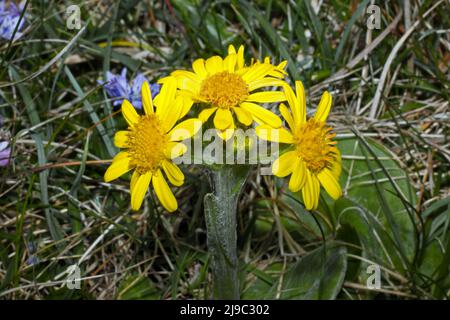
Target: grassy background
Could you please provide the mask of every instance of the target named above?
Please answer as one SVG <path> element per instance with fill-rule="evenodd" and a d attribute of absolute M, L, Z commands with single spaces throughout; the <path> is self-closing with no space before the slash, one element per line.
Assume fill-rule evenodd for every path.
<path fill-rule="evenodd" d="M 102 182 L 107 160 L 117 151 L 111 141 L 115 129 L 124 127 L 123 120 L 113 114 L 112 104 L 96 81 L 103 78 L 107 70 L 119 72 L 124 65 L 129 69 L 129 75 L 144 72 L 152 82 L 176 68 L 188 68 L 195 58 L 225 53 L 228 44 L 245 45 L 247 58 L 271 56 L 277 61 L 288 60 L 289 80 L 302 79 L 307 90 L 309 111 L 313 112 L 322 92 L 330 89 L 334 99 L 330 122 L 335 126 L 344 160 L 344 170 L 341 182 L 345 196 L 334 204 L 324 194 L 321 207 L 312 215 L 304 211 L 297 195 L 289 193 L 282 181 L 253 172 L 239 203 L 238 230 L 243 298 L 314 298 L 369 299 L 447 298 L 449 293 L 450 237 L 449 159 L 449 7 L 447 1 L 374 1 L 381 8 L 381 30 L 369 30 L 366 25 L 368 1 L 224 1 L 166 0 L 78 1 L 85 30 L 67 30 L 65 12 L 67 7 L 77 1 L 36 1 L 28 1 L 25 36 L 17 42 L 0 42 L 0 115 L 6 119 L 0 135 L 10 139 L 13 146 L 12 166 L 0 168 L 0 298 L 143 299 L 207 298 L 211 296 L 211 277 L 209 273 L 202 199 L 209 190 L 201 167 L 183 167 L 187 183 L 176 191 L 180 209 L 176 214 L 166 214 L 149 195 L 140 212 L 130 212 L 128 182 L 123 178 L 111 184 Z M 83 279 L 80 290 L 69 290 L 65 284 L 68 266 L 79 263 Z M 366 287 L 367 267 L 374 262 L 381 266 L 382 289 L 371 290 Z"/>

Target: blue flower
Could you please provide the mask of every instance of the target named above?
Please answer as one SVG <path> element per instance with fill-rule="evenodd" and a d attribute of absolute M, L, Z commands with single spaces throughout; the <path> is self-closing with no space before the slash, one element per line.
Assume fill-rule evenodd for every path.
<path fill-rule="evenodd" d="M 11 148 L 8 141 L 4 141 L 0 140 L 0 167 L 4 167 L 8 165 L 10 161 L 11 155 Z M 0 117 L 0 128 L 3 124 L 3 120 L 1 116 Z"/>
<path fill-rule="evenodd" d="M 29 257 L 27 260 L 28 265 L 32 266 L 37 264 L 40 263 L 40 259 L 35 255 L 36 251 L 36 244 L 31 241 L 29 241 L 28 244 L 28 252 L 30 256 Z"/>
<path fill-rule="evenodd" d="M 6 8 L 6 0 L 0 0 L 0 37 L 10 41 L 13 36 L 14 30 L 18 24 L 18 27 L 13 40 L 18 40 L 23 34 L 19 31 L 22 29 L 25 22 L 25 14 L 20 20 L 21 13 L 24 7 L 24 1 L 18 6 L 13 3 L 15 2 L 10 1 L 9 8 Z"/>
<path fill-rule="evenodd" d="M 150 85 L 150 89 L 152 94 L 152 98 L 153 100 L 158 93 L 159 93 L 161 86 L 160 84 L 156 83 Z"/>
<path fill-rule="evenodd" d="M 9 143 L 6 141 L 1 141 L 0 144 L 0 167 L 4 167 L 8 165 L 10 161 L 11 155 L 11 148 L 9 147 Z"/>
<path fill-rule="evenodd" d="M 27 260 L 27 264 L 31 266 L 36 265 L 40 263 L 40 259 L 37 257 L 33 255 L 31 255 Z"/>
<path fill-rule="evenodd" d="M 123 68 L 120 75 L 114 74 L 108 71 L 106 75 L 106 81 L 99 80 L 98 83 L 104 86 L 105 91 L 110 98 L 116 98 L 113 103 L 114 106 L 118 106 L 122 104 L 123 100 L 126 99 L 131 102 L 134 107 L 138 109 L 142 109 L 141 92 L 141 88 L 143 83 L 148 80 L 143 74 L 139 73 L 130 85 L 127 80 L 126 76 L 127 72 L 127 68 Z M 150 87 L 152 94 L 153 99 L 157 93 L 159 93 L 160 86 L 157 84 L 152 84 Z"/>

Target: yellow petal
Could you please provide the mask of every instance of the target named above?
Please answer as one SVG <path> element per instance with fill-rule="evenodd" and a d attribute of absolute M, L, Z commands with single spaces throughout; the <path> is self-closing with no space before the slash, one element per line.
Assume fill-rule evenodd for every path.
<path fill-rule="evenodd" d="M 170 140 L 171 141 L 179 141 L 187 139 L 191 137 L 197 133 L 201 128 L 202 127 L 202 123 L 199 119 L 193 118 L 184 121 L 178 124 L 169 132 Z"/>
<path fill-rule="evenodd" d="M 105 182 L 109 182 L 116 179 L 127 172 L 131 170 L 132 168 L 130 165 L 130 158 L 128 157 L 124 157 L 124 158 L 117 160 L 117 159 L 113 161 L 113 163 L 109 166 L 104 175 L 104 178 Z"/>
<path fill-rule="evenodd" d="M 248 91 L 251 92 L 257 89 L 258 89 L 265 87 L 278 86 L 282 86 L 286 83 L 283 80 L 271 78 L 263 78 L 248 83 Z"/>
<path fill-rule="evenodd" d="M 189 80 L 189 81 L 197 84 L 201 84 L 202 78 L 200 77 L 195 73 L 190 71 L 184 70 L 176 70 L 171 73 L 171 77 L 176 78 L 178 81 L 183 80 Z"/>
<path fill-rule="evenodd" d="M 238 121 L 247 126 L 251 125 L 251 124 L 253 121 L 251 113 L 239 107 L 234 107 L 233 110 L 235 113 L 237 117 Z"/>
<path fill-rule="evenodd" d="M 270 111 L 256 104 L 248 102 L 244 102 L 239 106 L 251 114 L 259 119 L 260 119 L 266 124 L 275 128 L 281 127 L 282 123 L 280 118 L 276 115 Z"/>
<path fill-rule="evenodd" d="M 137 181 L 140 176 L 140 174 L 138 170 L 134 170 L 130 181 L 130 191 L 133 190 L 134 187 Z"/>
<path fill-rule="evenodd" d="M 287 74 L 288 73 L 284 70 L 287 65 L 287 60 L 286 60 L 284 61 L 283 61 L 274 68 L 274 70 L 269 73 L 268 76 L 279 78 L 284 78 Z"/>
<path fill-rule="evenodd" d="M 177 80 L 173 77 L 169 77 L 163 84 L 159 93 L 154 102 L 156 106 L 156 113 L 162 121 L 166 114 L 171 112 L 173 101 L 174 103 L 177 86 Z"/>
<path fill-rule="evenodd" d="M 177 202 L 170 188 L 164 178 L 161 171 L 159 169 L 153 177 L 152 181 L 153 187 L 158 198 L 161 204 L 167 211 L 172 212 L 177 210 L 178 206 Z"/>
<path fill-rule="evenodd" d="M 140 175 L 135 182 L 132 189 L 131 190 L 131 205 L 132 209 L 136 211 L 140 209 L 141 206 L 146 193 L 149 187 L 150 182 L 152 178 L 152 173 L 153 172 L 149 171 L 144 174 Z"/>
<path fill-rule="evenodd" d="M 257 127 L 256 128 L 256 132 L 257 136 L 264 140 L 282 143 L 292 144 L 294 141 L 292 134 L 286 129 L 284 128 L 279 128 L 275 129 L 267 125 L 261 125 Z"/>
<path fill-rule="evenodd" d="M 139 120 L 139 116 L 135 109 L 132 105 L 128 100 L 124 100 L 121 107 L 122 112 L 123 116 L 127 123 L 131 126 L 138 122 Z"/>
<path fill-rule="evenodd" d="M 291 130 L 295 130 L 295 123 L 292 114 L 286 106 L 284 103 L 280 104 L 280 112 L 281 114 L 288 124 L 288 125 Z"/>
<path fill-rule="evenodd" d="M 183 172 L 179 169 L 179 167 L 174 164 L 170 161 L 167 161 L 167 160 L 162 162 L 162 166 L 165 173 L 171 183 L 176 186 L 181 186 L 184 182 L 184 176 Z"/>
<path fill-rule="evenodd" d="M 214 117 L 214 126 L 221 131 L 225 130 L 231 126 L 233 122 L 232 115 L 229 109 L 218 108 Z"/>
<path fill-rule="evenodd" d="M 236 52 L 235 48 L 231 43 L 228 48 L 228 54 L 236 54 Z"/>
<path fill-rule="evenodd" d="M 228 128 L 227 130 L 221 131 L 217 130 L 217 134 L 222 140 L 226 141 L 233 137 L 234 131 L 235 131 L 234 128 Z"/>
<path fill-rule="evenodd" d="M 129 131 L 121 130 L 123 131 L 118 131 L 115 133 L 114 140 L 114 144 L 119 148 L 125 148 L 129 145 L 127 143 L 128 139 L 128 135 Z"/>
<path fill-rule="evenodd" d="M 298 156 L 296 160 L 296 161 L 293 165 L 293 170 L 289 183 L 289 188 L 292 192 L 296 192 L 301 189 L 304 185 L 307 179 L 306 174 L 307 169 L 305 164 Z"/>
<path fill-rule="evenodd" d="M 342 190 L 337 179 L 335 177 L 332 171 L 327 168 L 322 169 L 317 175 L 318 180 L 319 179 L 320 183 L 324 188 L 329 195 L 335 200 L 339 198 L 342 194 Z"/>
<path fill-rule="evenodd" d="M 303 85 L 301 81 L 296 81 L 295 83 L 297 99 L 298 104 L 300 108 L 299 115 L 299 122 L 301 123 L 305 123 L 306 121 L 306 100 L 305 91 Z"/>
<path fill-rule="evenodd" d="M 306 172 L 307 179 L 306 183 L 303 189 L 302 190 L 302 196 L 304 204 L 306 210 L 310 211 L 313 207 L 312 188 L 313 188 L 310 177 L 311 175 L 309 171 Z"/>
<path fill-rule="evenodd" d="M 237 57 L 237 65 L 238 69 L 240 69 L 244 68 L 244 63 L 245 65 L 244 58 L 244 47 L 245 46 L 241 45 L 238 50 Z"/>
<path fill-rule="evenodd" d="M 143 107 L 145 114 L 150 114 L 154 112 L 154 110 L 151 92 L 150 87 L 147 81 L 145 81 L 142 86 L 141 90 Z"/>
<path fill-rule="evenodd" d="M 224 59 L 223 66 L 224 70 L 229 72 L 232 73 L 235 71 L 235 68 L 237 60 L 237 55 L 235 54 L 230 54 Z"/>
<path fill-rule="evenodd" d="M 167 159 L 174 159 L 184 154 L 187 150 L 187 146 L 184 144 L 180 142 L 168 142 L 166 147 L 164 151 L 164 154 Z"/>
<path fill-rule="evenodd" d="M 339 178 L 342 171 L 342 165 L 340 159 L 333 162 L 332 162 L 331 166 L 331 170 L 335 178 L 339 181 Z"/>
<path fill-rule="evenodd" d="M 340 161 L 336 161 L 332 163 L 332 165 L 331 170 L 337 180 L 338 180 L 342 171 L 342 165 Z"/>
<path fill-rule="evenodd" d="M 212 114 L 217 110 L 217 107 L 212 107 L 214 108 L 209 108 L 203 109 L 200 113 L 198 117 L 203 123 L 207 121 Z"/>
<path fill-rule="evenodd" d="M 170 112 L 165 112 L 160 115 L 160 120 L 162 124 L 163 128 L 166 133 L 170 131 L 174 126 L 179 119 L 182 112 L 184 99 L 182 96 L 178 96 L 173 102 L 169 111 Z"/>
<path fill-rule="evenodd" d="M 311 174 L 312 183 L 314 187 L 314 191 L 313 195 L 314 199 L 314 207 L 312 208 L 316 209 L 318 206 L 320 195 L 320 183 L 316 176 L 317 175 Z"/>
<path fill-rule="evenodd" d="M 257 125 L 267 125 L 264 121 L 254 115 L 252 115 L 252 117 L 254 121 L 254 123 L 255 121 Z"/>
<path fill-rule="evenodd" d="M 129 153 L 126 151 L 122 151 L 115 155 L 115 156 L 112 161 L 113 164 L 115 162 L 123 159 L 129 157 Z"/>
<path fill-rule="evenodd" d="M 266 91 L 262 92 L 259 92 L 251 94 L 246 98 L 246 101 L 264 103 L 266 103 L 281 102 L 286 100 L 286 96 L 284 92 L 276 91 Z"/>
<path fill-rule="evenodd" d="M 281 62 L 277 65 L 277 70 L 282 71 L 280 72 L 285 72 L 284 70 L 286 67 L 288 63 L 288 62 L 289 61 L 285 60 Z"/>
<path fill-rule="evenodd" d="M 177 78 L 176 77 L 177 85 L 178 89 L 182 90 L 182 93 L 186 95 L 187 94 L 188 94 L 192 97 L 196 95 L 196 94 L 200 89 L 202 80 L 195 81 L 188 77 L 181 76 Z M 157 95 L 153 101 L 155 105 L 158 105 L 159 98 Z"/>
<path fill-rule="evenodd" d="M 309 170 L 307 170 L 306 173 L 307 179 L 305 184 L 302 190 L 302 195 L 306 211 L 307 210 L 312 210 L 317 208 L 319 196 L 320 194 L 320 187 L 319 183 L 314 175 L 313 176 Z"/>
<path fill-rule="evenodd" d="M 245 82 L 249 83 L 254 81 L 265 77 L 274 67 L 270 64 L 263 63 L 261 64 L 256 64 L 249 68 L 248 69 L 242 76 L 242 78 Z"/>
<path fill-rule="evenodd" d="M 285 96 L 289 106 L 292 111 L 293 119 L 294 119 L 294 123 L 298 124 L 302 123 L 300 122 L 301 116 L 301 108 L 297 99 L 292 89 L 288 84 L 284 85 Z"/>
<path fill-rule="evenodd" d="M 163 84 L 164 83 L 171 78 L 173 77 L 169 75 L 169 76 L 164 77 L 157 80 L 158 85 L 159 84 Z"/>
<path fill-rule="evenodd" d="M 180 114 L 179 119 L 183 118 L 190 110 L 194 102 L 192 98 L 188 96 L 183 95 L 179 95 L 182 100 L 182 109 Z"/>
<path fill-rule="evenodd" d="M 207 77 L 207 72 L 205 66 L 205 60 L 203 59 L 198 59 L 194 61 L 192 65 L 193 69 L 194 72 L 202 79 L 203 79 Z"/>
<path fill-rule="evenodd" d="M 325 122 L 328 116 L 332 103 L 332 96 L 327 92 L 328 91 L 324 92 L 317 108 L 317 110 L 314 117 L 316 120 Z"/>
<path fill-rule="evenodd" d="M 342 166 L 341 162 L 342 162 L 340 151 L 336 148 L 335 155 L 335 159 L 331 164 L 331 170 L 336 179 L 339 180 L 340 175 L 342 171 Z"/>
<path fill-rule="evenodd" d="M 297 157 L 296 153 L 293 151 L 288 151 L 280 156 L 279 158 L 275 160 L 272 166 L 272 173 L 278 177 L 285 177 L 290 174 L 291 174 L 293 170 L 293 166 L 292 165 L 295 161 Z"/>
<path fill-rule="evenodd" d="M 209 76 L 210 75 L 223 71 L 223 61 L 221 57 L 217 56 L 214 56 L 207 59 L 206 62 L 205 66 Z"/>

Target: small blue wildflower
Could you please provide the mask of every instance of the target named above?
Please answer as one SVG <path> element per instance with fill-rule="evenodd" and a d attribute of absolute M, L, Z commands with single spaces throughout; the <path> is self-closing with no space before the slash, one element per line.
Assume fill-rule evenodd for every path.
<path fill-rule="evenodd" d="M 98 81 L 101 84 L 103 84 L 107 94 L 112 98 L 120 97 L 123 98 L 128 98 L 130 89 L 126 77 L 127 70 L 128 69 L 124 68 L 120 75 L 116 75 L 108 71 L 106 75 L 106 82 Z M 122 99 L 114 101 L 114 105 L 122 104 Z"/>
<path fill-rule="evenodd" d="M 9 147 L 9 143 L 6 141 L 1 141 L 0 144 L 0 167 L 4 167 L 8 165 L 10 161 L 11 155 L 11 148 Z"/>
<path fill-rule="evenodd" d="M 29 253 L 31 254 L 35 252 L 36 250 L 36 246 L 34 242 L 30 241 L 28 241 L 27 245 Z"/>
<path fill-rule="evenodd" d="M 31 255 L 27 260 L 27 264 L 31 266 L 36 265 L 40 263 L 40 259 L 37 257 L 33 255 Z"/>
<path fill-rule="evenodd" d="M 106 81 L 97 80 L 99 84 L 104 85 L 104 88 L 107 94 L 110 98 L 119 98 L 114 100 L 113 104 L 115 107 L 121 105 L 124 99 L 130 101 L 133 106 L 138 109 L 142 109 L 141 92 L 141 88 L 143 83 L 148 80 L 143 74 L 139 73 L 130 85 L 127 80 L 126 76 L 127 72 L 127 68 L 123 68 L 120 75 L 114 74 L 108 71 L 106 75 Z M 159 91 L 160 87 L 158 84 L 152 84 L 150 87 L 152 94 L 153 99 Z"/>
<path fill-rule="evenodd" d="M 154 84 L 150 84 L 150 88 L 152 95 L 152 99 L 154 99 L 157 94 L 159 94 L 161 86 L 161 85 L 157 83 L 152 83 Z"/>
<path fill-rule="evenodd" d="M 1 140 L 2 134 L 1 136 L 1 131 L 0 134 L 0 167 L 4 167 L 8 165 L 10 161 L 11 155 L 11 149 L 8 141 L 5 141 Z M 3 119 L 0 115 L 0 129 L 3 125 Z"/>
<path fill-rule="evenodd" d="M 35 243 L 34 243 L 31 241 L 29 241 L 28 244 L 29 257 L 27 260 L 27 264 L 31 266 L 40 263 L 40 259 L 35 255 L 37 249 Z"/>
<path fill-rule="evenodd" d="M 10 1 L 9 8 L 6 8 L 6 0 L 0 0 L 0 37 L 7 40 L 11 40 L 12 37 L 17 24 L 19 24 L 13 40 L 17 40 L 24 34 L 19 31 L 22 29 L 25 22 L 25 14 L 21 20 L 20 18 L 21 14 L 24 8 L 24 2 L 16 6 L 13 1 Z"/>

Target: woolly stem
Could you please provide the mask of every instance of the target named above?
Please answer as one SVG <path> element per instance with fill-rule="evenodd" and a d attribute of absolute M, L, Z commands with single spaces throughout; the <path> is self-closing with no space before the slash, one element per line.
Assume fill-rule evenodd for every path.
<path fill-rule="evenodd" d="M 237 230 L 236 211 L 238 198 L 249 172 L 249 166 L 237 165 L 239 166 L 223 165 L 216 169 L 210 169 L 210 181 L 213 192 L 206 195 L 204 199 L 208 249 L 212 262 L 212 269 L 214 284 L 214 290 L 215 296 L 219 299 L 227 299 L 236 300 L 240 298 L 240 290 L 238 272 L 237 243 Z"/>

